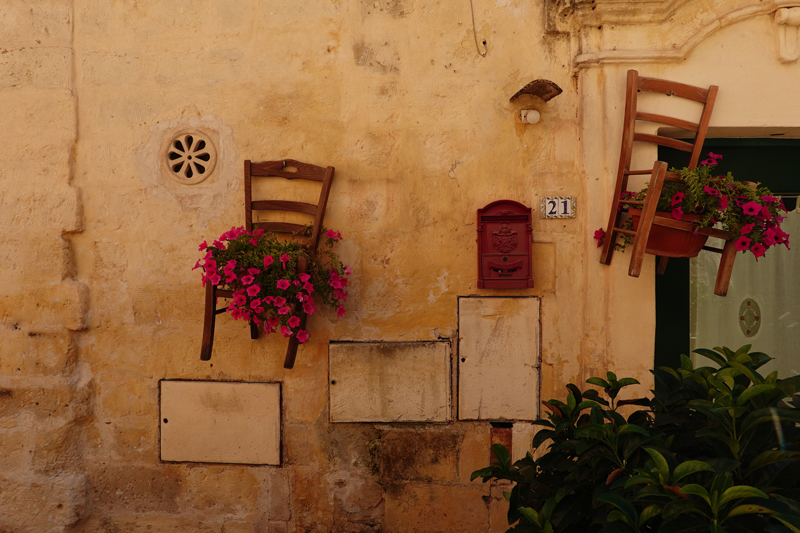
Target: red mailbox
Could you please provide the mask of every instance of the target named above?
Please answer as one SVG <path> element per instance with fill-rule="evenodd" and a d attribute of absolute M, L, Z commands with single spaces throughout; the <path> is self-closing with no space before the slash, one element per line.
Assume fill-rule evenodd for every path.
<path fill-rule="evenodd" d="M 529 288 L 534 286 L 532 274 L 532 230 L 531 209 L 518 202 L 507 200 L 498 200 L 477 211 L 479 279 L 478 288 Z"/>

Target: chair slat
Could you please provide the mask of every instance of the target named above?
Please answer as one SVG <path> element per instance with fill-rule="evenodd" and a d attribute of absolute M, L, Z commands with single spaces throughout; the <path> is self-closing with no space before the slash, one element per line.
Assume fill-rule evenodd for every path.
<path fill-rule="evenodd" d="M 651 143 L 669 147 L 688 152 L 692 152 L 694 147 L 692 144 L 679 140 L 656 135 L 641 133 L 634 133 L 634 141 Z"/>
<path fill-rule="evenodd" d="M 703 246 L 702 249 L 703 250 L 716 253 L 720 253 L 720 255 L 723 251 L 723 249 L 716 248 L 707 246 Z"/>
<path fill-rule="evenodd" d="M 284 161 L 274 161 L 251 163 L 251 176 L 264 177 L 280 177 L 288 179 L 305 179 L 322 182 L 325 176 L 326 168 L 299 162 L 295 160 L 288 159 Z M 295 168 L 296 172 L 291 172 L 286 168 Z"/>
<path fill-rule="evenodd" d="M 300 224 L 281 222 L 254 222 L 253 227 L 257 229 L 263 229 L 267 231 L 287 233 L 299 233 L 304 230 L 305 230 L 306 226 Z"/>
<path fill-rule="evenodd" d="M 628 204 L 633 205 L 643 205 L 645 201 L 629 200 L 619 199 L 620 203 Z"/>
<path fill-rule="evenodd" d="M 301 202 L 273 200 L 261 200 L 251 202 L 252 210 L 275 210 L 300 212 L 312 215 L 316 214 L 317 209 L 317 205 Z"/>
<path fill-rule="evenodd" d="M 701 103 L 705 103 L 708 97 L 708 89 L 706 89 L 672 81 L 643 77 L 638 77 L 638 88 L 642 91 L 655 92 L 671 96 L 677 96 L 696 101 Z"/>
<path fill-rule="evenodd" d="M 673 117 L 666 116 L 658 114 L 642 112 L 636 112 L 636 120 L 660 123 L 677 127 L 697 133 L 699 126 L 699 124 Z"/>
<path fill-rule="evenodd" d="M 626 234 L 631 235 L 636 235 L 636 231 L 630 230 L 625 229 L 617 227 L 614 227 L 614 231 L 617 232 Z"/>
<path fill-rule="evenodd" d="M 632 170 L 624 171 L 625 176 L 626 175 L 650 175 L 652 172 L 651 168 L 647 170 Z"/>

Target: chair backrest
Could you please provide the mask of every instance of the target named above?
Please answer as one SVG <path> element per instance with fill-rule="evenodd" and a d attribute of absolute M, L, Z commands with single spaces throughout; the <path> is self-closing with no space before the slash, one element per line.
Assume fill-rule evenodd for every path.
<path fill-rule="evenodd" d="M 248 231 L 255 229 L 263 229 L 268 231 L 290 233 L 298 233 L 304 229 L 305 225 L 296 223 L 284 222 L 253 222 L 253 211 L 278 211 L 304 213 L 313 217 L 313 230 L 308 242 L 309 249 L 315 251 L 319 242 L 324 215 L 335 169 L 331 166 L 321 167 L 288 159 L 276 161 L 257 162 L 245 161 L 244 176 L 245 208 L 245 226 Z M 278 177 L 290 180 L 299 179 L 321 182 L 321 190 L 317 204 L 283 200 L 252 200 L 252 181 L 253 177 Z"/>
<path fill-rule="evenodd" d="M 661 79 L 640 77 L 636 70 L 629 70 L 627 74 L 626 102 L 619 174 L 649 174 L 652 169 L 633 172 L 629 172 L 633 145 L 634 142 L 646 142 L 690 152 L 689 168 L 695 168 L 699 160 L 719 86 L 712 85 L 707 89 Z M 658 114 L 638 111 L 638 95 L 640 91 L 659 93 L 669 96 L 674 96 L 694 101 L 703 105 L 698 123 Z M 684 129 L 695 137 L 691 143 L 672 138 L 635 131 L 637 121 L 653 122 Z"/>

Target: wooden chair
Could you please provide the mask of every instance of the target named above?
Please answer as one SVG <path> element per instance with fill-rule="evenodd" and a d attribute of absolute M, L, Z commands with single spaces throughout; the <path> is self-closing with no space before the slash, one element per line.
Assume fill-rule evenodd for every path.
<path fill-rule="evenodd" d="M 286 222 L 253 222 L 253 211 L 283 211 L 303 213 L 313 217 L 313 229 L 307 243 L 309 252 L 313 253 L 318 247 L 324 215 L 335 169 L 331 166 L 325 168 L 292 160 L 271 161 L 252 163 L 248 159 L 244 164 L 244 186 L 245 228 L 249 231 L 258 229 L 295 235 L 304 230 L 306 225 Z M 312 180 L 321 183 L 321 191 L 316 205 L 302 202 L 275 200 L 252 200 L 252 179 L 257 177 Z M 204 328 L 201 351 L 201 360 L 209 360 L 212 353 L 216 315 L 227 311 L 226 307 L 216 308 L 216 298 L 232 298 L 233 292 L 207 283 L 206 288 Z M 284 364 L 284 368 L 291 369 L 294 364 L 299 343 L 295 335 L 290 337 Z M 298 261 L 298 273 L 305 273 L 308 266 L 308 259 L 301 256 Z M 295 310 L 295 314 L 302 320 L 298 329 L 305 329 L 307 316 L 304 312 Z M 257 339 L 259 335 L 258 327 L 252 321 L 250 325 L 251 339 Z M 295 303 L 296 309 L 301 309 L 299 305 Z"/>
<path fill-rule="evenodd" d="M 656 208 L 664 181 L 681 181 L 678 174 L 667 170 L 667 163 L 656 161 L 652 169 L 634 170 L 630 168 L 634 142 L 650 143 L 673 148 L 691 153 L 688 168 L 694 169 L 698 164 L 718 90 L 717 86 L 711 86 L 707 89 L 670 81 L 639 76 L 637 70 L 629 70 L 627 74 L 626 101 L 620 159 L 608 226 L 600 260 L 601 264 L 610 264 L 618 233 L 634 236 L 629 269 L 629 276 L 639 277 L 651 229 L 653 224 L 725 239 L 726 243 L 722 249 L 704 246 L 704 250 L 721 253 L 722 257 L 715 287 L 715 294 L 726 296 L 735 257 L 734 239 L 729 233 L 711 228 L 699 228 L 686 221 L 679 221 L 656 214 Z M 642 91 L 659 93 L 695 101 L 703 106 L 697 123 L 681 119 L 638 110 L 638 94 Z M 636 121 L 654 122 L 683 129 L 693 134 L 694 140 L 690 142 L 636 131 Z M 622 193 L 627 190 L 629 176 L 650 174 L 649 185 L 645 200 L 641 201 L 621 199 Z M 642 208 L 642 214 L 636 231 L 620 227 L 620 203 Z M 667 263 L 667 257 L 660 257 L 657 273 L 663 274 Z"/>

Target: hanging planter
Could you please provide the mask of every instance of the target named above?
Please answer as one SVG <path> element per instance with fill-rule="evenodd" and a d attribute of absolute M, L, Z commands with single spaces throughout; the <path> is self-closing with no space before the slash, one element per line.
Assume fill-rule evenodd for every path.
<path fill-rule="evenodd" d="M 664 257 L 696 257 L 706 243 L 708 236 L 659 225 L 652 225 L 646 247 L 647 253 Z M 628 213 L 631 217 L 634 231 L 637 231 L 642 210 L 629 208 Z M 683 221 L 694 222 L 700 220 L 701 214 L 689 214 L 682 217 Z M 670 213 L 664 212 L 656 212 L 656 216 L 671 217 Z"/>

